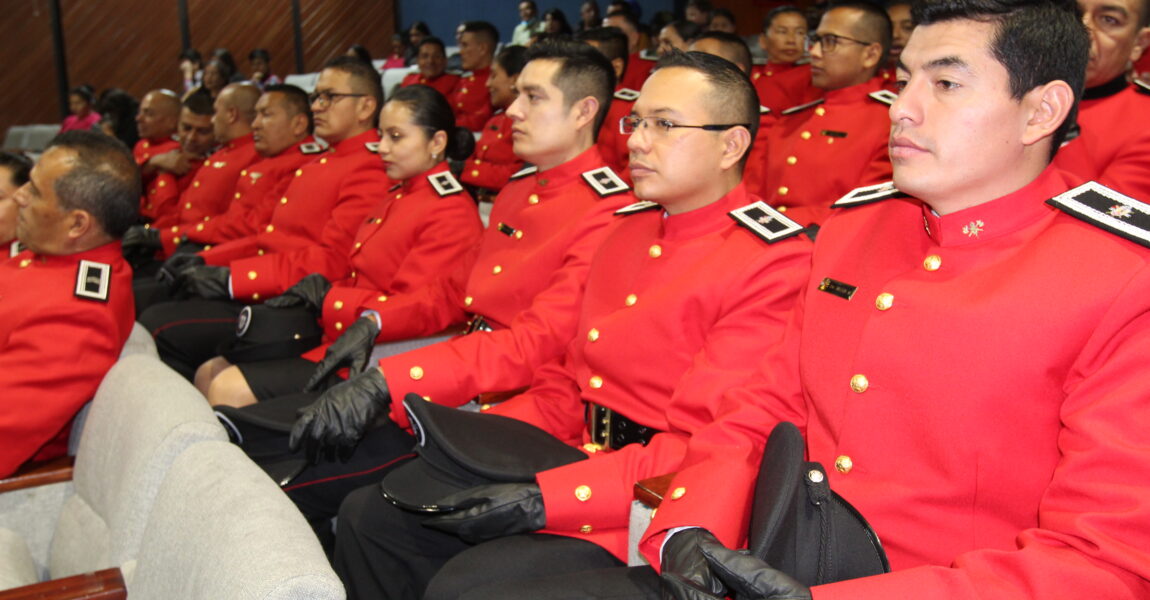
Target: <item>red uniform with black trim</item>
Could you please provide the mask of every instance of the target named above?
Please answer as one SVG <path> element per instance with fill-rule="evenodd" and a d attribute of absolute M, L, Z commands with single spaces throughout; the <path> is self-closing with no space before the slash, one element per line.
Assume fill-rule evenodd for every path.
<path fill-rule="evenodd" d="M 480 392 L 517 389 L 528 384 L 536 367 L 560 355 L 574 333 L 579 300 L 590 261 L 615 217 L 613 211 L 634 201 L 625 185 L 605 198 L 585 180 L 583 174 L 603 167 L 603 161 L 594 146 L 572 160 L 541 173 L 537 172 L 512 180 L 495 201 L 489 227 L 484 231 L 477 254 L 460 271 L 412 294 L 368 301 L 354 311 L 344 304 L 350 320 L 363 309 L 379 310 L 383 325 L 380 339 L 389 340 L 437 332 L 471 312 L 483 316 L 494 332 L 478 332 L 381 360 L 380 366 L 386 376 L 394 403 L 391 417 L 403 427 L 408 422 L 401 403 L 405 393 L 414 392 L 446 405 L 461 405 Z"/>
<path fill-rule="evenodd" d="M 1079 181 L 1050 167 L 1028 186 L 996 200 L 940 217 L 918 199 L 898 198 L 836 211 L 821 230 L 804 296 L 800 366 L 803 395 L 779 395 L 769 359 L 766 378 L 731 395 L 732 406 L 742 406 L 749 435 L 765 436 L 777 419 L 797 420 L 804 427 L 810 459 L 826 465 L 831 486 L 863 514 L 882 539 L 893 573 L 813 588 L 814 599 L 853 598 L 1145 598 L 1150 596 L 1150 450 L 1145 361 L 1150 349 L 1150 250 L 1043 203 Z M 689 524 L 699 512 L 723 510 L 721 497 L 710 502 L 663 502 L 642 547 L 655 560 L 666 528 Z M 1148 240 L 1147 206 L 1099 196 L 1103 203 L 1094 218 L 1124 225 Z M 723 472 L 726 484 L 753 481 L 753 468 L 718 462 L 708 468 Z M 680 475 L 673 484 L 699 490 L 699 483 Z"/>
<path fill-rule="evenodd" d="M 123 258 L 119 241 L 83 252 L 64 256 L 37 255 L 27 250 L 0 263 L 0 440 L 0 477 L 8 475 L 28 459 L 47 459 L 65 455 L 73 416 L 94 395 L 105 374 L 118 357 L 134 323 L 134 299 L 131 285 L 132 271 Z M 102 264 L 102 269 L 81 267 L 81 260 Z"/>
<path fill-rule="evenodd" d="M 494 111 L 486 84 L 491 72 L 490 66 L 468 72 L 462 75 L 448 99 L 455 114 L 457 125 L 473 131 L 480 131 Z"/>
<path fill-rule="evenodd" d="M 434 78 L 427 78 L 418 72 L 414 72 L 405 76 L 401 82 L 399 87 L 406 87 L 412 85 L 423 85 L 431 87 L 448 99 L 459 83 L 461 76 L 445 72 Z"/>
<path fill-rule="evenodd" d="M 233 200 L 229 203 L 226 211 L 218 216 L 206 216 L 199 222 L 174 225 L 160 234 L 165 256 L 171 255 L 183 240 L 206 245 L 213 245 L 255 234 L 269 224 L 275 207 L 279 205 L 284 193 L 295 177 L 293 172 L 313 159 L 323 151 L 310 137 L 283 151 L 279 155 L 254 162 L 241 172 L 235 184 Z"/>
<path fill-rule="evenodd" d="M 255 149 L 251 133 L 226 143 L 209 156 L 196 171 L 191 183 L 182 190 L 174 208 L 171 212 L 163 213 L 152 222 L 153 227 L 164 229 L 178 224 L 197 223 L 224 212 L 232 201 L 238 179 L 246 172 L 246 167 L 259 160 L 260 156 Z"/>
<path fill-rule="evenodd" d="M 1085 179 L 1092 179 L 1130 196 L 1150 199 L 1150 89 L 1141 85 L 1127 85 L 1123 79 L 1087 91 L 1079 105 L 1078 122 L 1080 134 L 1059 149 L 1054 161 L 1056 166 Z"/>
<path fill-rule="evenodd" d="M 246 303 L 278 295 L 309 273 L 321 273 L 330 280 L 339 280 L 351 274 L 349 257 L 355 236 L 367 213 L 385 196 L 389 183 L 381 161 L 373 149 L 366 145 L 379 142 L 377 132 L 371 130 L 341 141 L 312 161 L 299 168 L 264 230 L 254 235 L 230 241 L 200 253 L 208 264 L 231 267 L 233 297 Z"/>
<path fill-rule="evenodd" d="M 856 187 L 883 182 L 891 178 L 891 166 L 887 149 L 890 125 L 888 114 L 889 105 L 867 96 L 881 89 L 881 79 L 874 78 L 865 83 L 827 92 L 823 102 L 780 117 L 767 136 L 767 160 L 760 195 L 771 205 L 786 213 L 788 217 L 803 225 L 818 224 L 829 215 L 831 203 Z"/>
<path fill-rule="evenodd" d="M 446 163 L 441 163 L 431 170 L 394 186 L 360 226 L 349 257 L 354 275 L 335 283 L 324 299 L 322 321 L 326 341 L 334 340 L 350 322 L 345 307 L 354 307 L 382 295 L 409 293 L 452 271 L 458 263 L 468 260 L 474 252 L 483 228 L 474 201 L 452 177 Z M 451 185 L 442 196 L 430 182 L 434 177 L 447 178 Z M 316 360 L 323 357 L 326 344 L 308 353 L 305 357 Z"/>
<path fill-rule="evenodd" d="M 770 243 L 741 227 L 728 213 L 756 200 L 740 185 L 713 204 L 686 213 L 666 216 L 662 210 L 650 210 L 621 217 L 593 259 L 579 311 L 577 331 L 562 357 L 538 370 L 529 390 L 489 411 L 529 422 L 572 444 L 591 442 L 583 421 L 586 401 L 609 408 L 637 423 L 660 431 L 647 445 L 631 444 L 617 450 L 593 451 L 589 459 L 537 474 L 546 509 L 547 525 L 543 532 L 587 539 L 626 561 L 627 529 L 635 481 L 680 470 L 689 439 L 698 432 L 711 429 L 721 432 L 743 426 L 729 421 L 718 405 L 724 391 L 754 374 L 760 355 L 780 343 L 794 302 L 807 279 L 811 244 L 802 236 Z M 700 515 L 719 536 L 735 542 L 746 532 L 745 518 L 727 515 Z M 716 488 L 699 495 L 722 493 Z"/>
<path fill-rule="evenodd" d="M 506 185 L 512 175 L 523 168 L 524 161 L 514 154 L 511 130 L 513 122 L 502 110 L 493 115 L 486 123 L 472 155 L 465 163 L 460 179 L 463 183 L 481 188 L 498 191 Z"/>
<path fill-rule="evenodd" d="M 621 177 L 630 183 L 629 164 L 629 150 L 627 146 L 629 135 L 625 135 L 620 132 L 620 119 L 629 115 L 632 111 L 634 103 L 640 93 L 636 90 L 627 88 L 618 88 L 613 95 L 608 112 L 598 133 L 597 144 L 604 159 Z"/>
<path fill-rule="evenodd" d="M 622 76 L 617 83 L 617 89 L 624 88 L 628 88 L 634 90 L 641 90 L 643 85 L 655 66 L 656 61 L 646 59 L 642 58 L 641 53 L 632 53 L 628 55 L 627 65 Z"/>

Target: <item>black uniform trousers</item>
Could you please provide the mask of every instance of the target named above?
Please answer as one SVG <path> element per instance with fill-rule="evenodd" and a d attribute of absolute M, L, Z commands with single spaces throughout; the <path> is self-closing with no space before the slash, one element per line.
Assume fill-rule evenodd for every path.
<path fill-rule="evenodd" d="M 220 344 L 235 337 L 236 321 L 244 304 L 228 300 L 201 300 L 197 299 L 156 304 L 139 314 L 138 321 L 153 334 L 160 357 L 163 362 L 191 381 L 198 367 L 218 354 L 217 350 Z"/>

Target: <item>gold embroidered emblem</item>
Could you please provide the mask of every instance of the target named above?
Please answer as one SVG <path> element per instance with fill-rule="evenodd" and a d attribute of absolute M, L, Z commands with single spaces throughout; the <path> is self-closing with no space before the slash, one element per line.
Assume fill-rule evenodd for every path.
<path fill-rule="evenodd" d="M 759 217 L 756 221 L 761 224 L 765 225 L 773 221 L 773 217 L 768 215 L 764 215 Z"/>
<path fill-rule="evenodd" d="M 249 174 L 253 183 L 257 181 L 264 174 L 257 172 L 252 172 Z"/>
<path fill-rule="evenodd" d="M 978 237 L 980 233 L 984 230 L 985 225 L 983 221 L 979 220 L 976 220 L 963 227 L 962 232 L 970 237 Z"/>
<path fill-rule="evenodd" d="M 1131 216 L 1133 211 L 1130 206 L 1119 204 L 1109 207 L 1108 213 L 1110 216 L 1118 218 L 1127 218 Z"/>

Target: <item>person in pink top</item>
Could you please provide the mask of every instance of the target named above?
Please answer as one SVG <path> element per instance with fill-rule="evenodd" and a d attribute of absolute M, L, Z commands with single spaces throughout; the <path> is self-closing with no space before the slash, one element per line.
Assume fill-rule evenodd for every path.
<path fill-rule="evenodd" d="M 101 120 L 101 115 L 94 110 L 95 97 L 91 86 L 83 85 L 72 89 L 69 93 L 69 107 L 72 114 L 65 118 L 60 129 L 60 133 L 71 130 L 90 130 Z"/>

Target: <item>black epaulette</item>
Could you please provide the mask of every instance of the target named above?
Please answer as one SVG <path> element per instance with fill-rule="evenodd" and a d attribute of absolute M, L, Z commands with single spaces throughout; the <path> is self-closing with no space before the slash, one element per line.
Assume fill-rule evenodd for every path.
<path fill-rule="evenodd" d="M 791 115 L 819 105 L 825 102 L 824 97 L 813 101 L 788 108 L 781 111 L 780 115 Z"/>
<path fill-rule="evenodd" d="M 74 293 L 76 297 L 86 299 L 107 302 L 109 296 L 110 280 L 112 268 L 109 264 L 85 260 L 80 260 L 78 266 Z"/>
<path fill-rule="evenodd" d="M 662 207 L 658 203 L 647 201 L 640 201 L 621 208 L 615 211 L 614 215 L 628 215 L 646 211 Z"/>
<path fill-rule="evenodd" d="M 1065 146 L 1072 141 L 1081 135 L 1081 126 L 1075 121 L 1067 130 L 1064 138 L 1060 146 L 1060 148 Z"/>
<path fill-rule="evenodd" d="M 760 105 L 759 110 L 759 114 L 762 115 L 768 114 L 771 112 L 770 108 L 766 107 L 767 106 Z"/>
<path fill-rule="evenodd" d="M 323 152 L 324 148 L 320 144 L 312 142 L 300 144 L 300 149 L 301 153 L 306 155 L 317 154 Z"/>
<path fill-rule="evenodd" d="M 370 152 L 374 154 L 378 154 L 379 148 L 379 142 L 365 142 L 365 148 Z"/>
<path fill-rule="evenodd" d="M 1094 181 L 1091 181 L 1047 200 L 1047 204 L 1055 207 L 1081 220 L 1150 249 L 1150 206 L 1120 193 Z"/>
<path fill-rule="evenodd" d="M 1146 95 L 1150 95 L 1150 84 L 1147 83 L 1139 79 L 1134 79 L 1134 84 L 1136 92 Z"/>
<path fill-rule="evenodd" d="M 609 167 L 605 166 L 582 173 L 582 176 L 587 182 L 602 198 L 627 191 L 631 188 Z"/>
<path fill-rule="evenodd" d="M 618 90 L 614 94 L 614 98 L 625 101 L 633 102 L 639 98 L 640 94 L 638 91 L 628 88 L 623 88 Z"/>
<path fill-rule="evenodd" d="M 896 188 L 892 181 L 879 184 L 856 188 L 832 204 L 832 208 L 846 208 L 859 206 L 893 198 L 908 196 Z"/>
<path fill-rule="evenodd" d="M 402 187 L 402 183 L 395 183 L 389 188 L 388 188 L 387 192 L 390 193 L 394 192 L 398 190 Z"/>
<path fill-rule="evenodd" d="M 773 243 L 797 235 L 803 231 L 804 227 L 784 215 L 761 200 L 757 201 L 728 213 L 737 223 L 768 243 Z"/>
<path fill-rule="evenodd" d="M 536 173 L 538 169 L 533 165 L 527 165 L 520 170 L 510 176 L 510 180 L 516 180 Z"/>
<path fill-rule="evenodd" d="M 653 51 L 649 49 L 645 49 L 639 52 L 639 56 L 641 59 L 650 61 L 654 62 L 659 60 L 660 57 Z"/>
<path fill-rule="evenodd" d="M 889 106 L 893 104 L 898 97 L 898 95 L 890 90 L 883 89 L 867 94 L 870 98 L 876 101 Z"/>
<path fill-rule="evenodd" d="M 463 191 L 463 187 L 450 171 L 444 171 L 430 176 L 427 178 L 440 197 L 457 194 Z"/>

